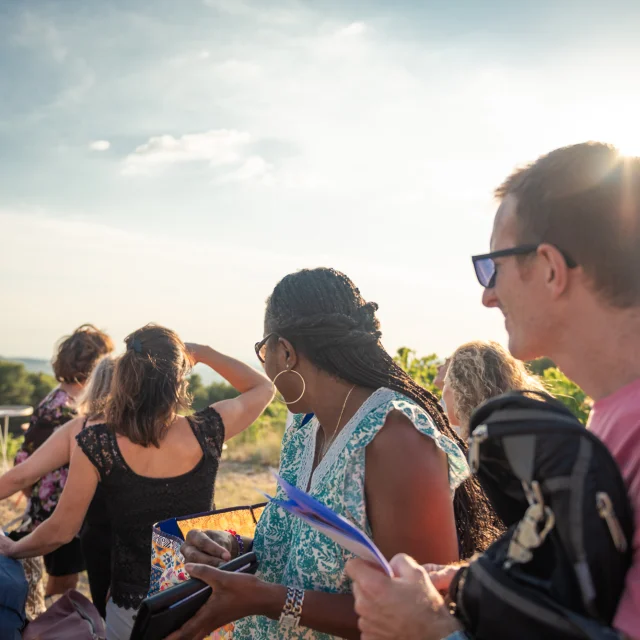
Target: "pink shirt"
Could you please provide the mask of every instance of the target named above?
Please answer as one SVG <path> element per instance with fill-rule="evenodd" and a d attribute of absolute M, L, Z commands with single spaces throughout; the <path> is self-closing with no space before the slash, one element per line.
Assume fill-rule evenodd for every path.
<path fill-rule="evenodd" d="M 635 513 L 635 534 L 633 542 L 633 563 L 627 575 L 625 588 L 613 623 L 616 628 L 632 638 L 640 638 L 640 379 L 639 379 L 595 403 L 589 421 L 589 429 L 603 441 L 617 462 L 627 486 L 629 498 Z"/>

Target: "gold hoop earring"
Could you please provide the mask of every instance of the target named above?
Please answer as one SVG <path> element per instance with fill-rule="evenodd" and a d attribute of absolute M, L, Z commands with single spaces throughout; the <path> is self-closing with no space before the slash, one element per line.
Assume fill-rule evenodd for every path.
<path fill-rule="evenodd" d="M 306 390 L 306 384 L 304 379 L 302 375 L 298 372 L 292 369 L 285 369 L 276 375 L 273 380 L 272 383 L 277 390 L 275 383 L 279 377 L 285 373 L 289 372 L 294 373 L 299 376 L 302 381 L 303 388 L 300 396 L 296 400 L 289 402 L 285 401 L 283 395 L 283 402 L 288 406 L 296 403 L 300 401 L 304 395 Z"/>

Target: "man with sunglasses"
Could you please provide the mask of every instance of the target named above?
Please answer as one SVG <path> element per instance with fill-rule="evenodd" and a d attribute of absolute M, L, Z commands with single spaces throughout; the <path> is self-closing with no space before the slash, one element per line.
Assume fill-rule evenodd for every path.
<path fill-rule="evenodd" d="M 502 311 L 512 354 L 523 361 L 547 355 L 595 401 L 589 428 L 606 443 L 620 466 L 635 511 L 636 525 L 633 562 L 613 625 L 627 638 L 640 639 L 640 158 L 623 158 L 612 146 L 588 143 L 557 149 L 509 177 L 496 193 L 500 201 L 491 238 L 491 253 L 475 256 L 473 262 L 478 280 L 484 288 L 483 305 Z M 390 580 L 362 561 L 354 561 L 347 569 L 353 580 L 363 640 L 385 640 L 389 638 L 428 640 L 466 637 L 458 621 L 450 615 L 438 591 L 448 582 L 440 580 L 436 587 L 426 571 L 406 556 L 397 556 L 392 563 L 397 577 Z M 431 576 L 442 579 L 442 571 Z"/>

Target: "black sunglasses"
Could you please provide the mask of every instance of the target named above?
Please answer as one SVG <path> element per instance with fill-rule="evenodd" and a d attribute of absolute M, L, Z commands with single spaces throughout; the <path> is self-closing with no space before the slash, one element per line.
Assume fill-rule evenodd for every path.
<path fill-rule="evenodd" d="M 264 364 L 265 360 L 267 344 L 268 341 L 272 336 L 277 335 L 275 332 L 272 332 L 267 335 L 260 341 L 255 344 L 255 349 L 256 355 L 261 363 Z"/>
<path fill-rule="evenodd" d="M 536 252 L 540 245 L 528 244 L 514 247 L 485 254 L 473 256 L 472 259 L 476 275 L 479 282 L 484 288 L 494 288 L 496 279 L 496 266 L 494 260 L 496 258 L 520 255 L 527 255 Z M 573 268 L 577 267 L 577 263 L 567 254 L 560 250 L 568 267 Z"/>

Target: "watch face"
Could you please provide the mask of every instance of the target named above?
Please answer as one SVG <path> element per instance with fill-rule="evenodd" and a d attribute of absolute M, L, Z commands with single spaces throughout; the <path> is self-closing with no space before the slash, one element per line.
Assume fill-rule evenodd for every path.
<path fill-rule="evenodd" d="M 298 626 L 299 619 L 292 615 L 288 614 L 284 614 L 279 618 L 280 625 L 286 629 L 292 629 Z"/>

